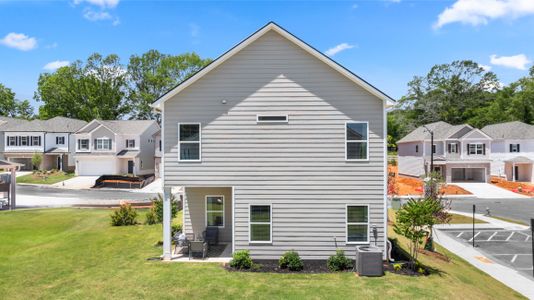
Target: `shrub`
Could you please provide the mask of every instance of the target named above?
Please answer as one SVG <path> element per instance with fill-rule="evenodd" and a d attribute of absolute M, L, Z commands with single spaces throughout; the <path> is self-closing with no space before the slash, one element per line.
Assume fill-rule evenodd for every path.
<path fill-rule="evenodd" d="M 152 210 L 155 218 L 155 223 L 162 223 L 163 221 L 163 196 L 159 193 L 158 196 L 151 199 L 152 203 L 151 212 Z M 171 219 L 175 217 L 179 209 L 179 202 L 176 198 L 174 194 L 171 194 L 170 198 L 171 206 Z"/>
<path fill-rule="evenodd" d="M 150 225 L 157 224 L 156 215 L 153 209 L 151 208 L 146 214 L 145 224 Z"/>
<path fill-rule="evenodd" d="M 297 252 L 293 251 L 287 251 L 279 260 L 279 267 L 283 269 L 287 268 L 288 269 L 292 271 L 298 271 L 302 270 L 304 266 L 302 261 L 300 257 Z"/>
<path fill-rule="evenodd" d="M 332 271 L 342 271 L 350 269 L 353 267 L 353 263 L 351 259 L 347 258 L 345 255 L 344 250 L 340 249 L 337 249 L 335 255 L 331 256 L 328 258 L 327 263 L 328 268 Z"/>
<path fill-rule="evenodd" d="M 248 250 L 241 250 L 233 253 L 232 259 L 230 262 L 230 267 L 237 269 L 250 269 L 253 265 L 253 263 Z"/>
<path fill-rule="evenodd" d="M 114 226 L 126 226 L 133 225 L 137 224 L 136 217 L 137 219 L 137 212 L 128 202 L 127 204 L 123 204 L 111 214 L 111 224 Z"/>
<path fill-rule="evenodd" d="M 182 225 L 180 224 L 173 224 L 171 227 L 171 233 L 173 237 L 176 233 L 183 231 L 182 230 Z"/>
<path fill-rule="evenodd" d="M 43 158 L 42 154 L 38 153 L 34 153 L 31 159 L 32 165 L 34 168 L 35 169 L 40 169 Z"/>
<path fill-rule="evenodd" d="M 403 267 L 401 263 L 396 263 L 392 265 L 394 266 L 393 267 L 396 272 L 397 272 L 401 271 L 402 267 Z"/>

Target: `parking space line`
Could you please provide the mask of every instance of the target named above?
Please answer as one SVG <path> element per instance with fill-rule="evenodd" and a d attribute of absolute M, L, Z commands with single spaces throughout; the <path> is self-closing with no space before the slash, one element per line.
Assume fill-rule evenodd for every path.
<path fill-rule="evenodd" d="M 518 256 L 517 254 L 515 255 L 514 255 L 510 261 L 512 263 L 514 263 Z"/>
<path fill-rule="evenodd" d="M 512 232 L 508 238 L 507 237 L 506 241 L 509 241 L 514 234 L 516 232 Z"/>
<path fill-rule="evenodd" d="M 456 237 L 459 238 L 463 235 L 464 232 L 463 231 L 459 233 Z"/>
<path fill-rule="evenodd" d="M 492 238 L 496 235 L 497 235 L 498 232 L 494 232 L 488 239 L 487 241 L 491 241 Z"/>
<path fill-rule="evenodd" d="M 471 241 L 478 236 L 481 232 L 482 231 L 479 231 L 474 235 L 475 236 L 468 240 Z"/>

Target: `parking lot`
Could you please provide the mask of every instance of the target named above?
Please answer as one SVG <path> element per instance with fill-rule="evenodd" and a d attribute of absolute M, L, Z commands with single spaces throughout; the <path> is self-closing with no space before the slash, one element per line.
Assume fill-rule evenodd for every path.
<path fill-rule="evenodd" d="M 511 267 L 528 277 L 532 277 L 532 238 L 530 230 L 491 230 L 475 230 L 475 244 L 489 259 L 493 259 L 494 261 Z M 467 244 L 471 244 L 473 240 L 473 235 L 472 230 L 441 230 L 450 236 Z"/>

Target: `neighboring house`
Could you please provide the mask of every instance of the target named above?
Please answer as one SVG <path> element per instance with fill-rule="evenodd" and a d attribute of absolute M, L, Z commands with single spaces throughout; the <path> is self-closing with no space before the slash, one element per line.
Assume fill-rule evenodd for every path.
<path fill-rule="evenodd" d="M 143 175 L 154 174 L 154 162 L 155 140 L 153 135 L 159 130 L 158 124 L 152 120 L 114 120 L 108 121 L 94 120 L 75 132 L 75 153 L 76 175 L 91 175 L 95 176 L 106 175 L 120 175 L 124 174 Z"/>
<path fill-rule="evenodd" d="M 157 178 L 161 177 L 162 173 L 161 163 L 162 153 L 162 151 L 161 130 L 158 130 L 158 132 L 154 134 L 155 144 L 154 164 L 155 168 L 155 174 L 156 178 Z"/>
<path fill-rule="evenodd" d="M 0 130 L 3 130 L 4 155 L 7 160 L 23 164 L 22 170 L 33 170 L 31 158 L 36 153 L 43 154 L 41 168 L 46 170 L 55 169 L 69 171 L 74 170 L 74 162 L 73 158 L 74 146 L 72 135 L 75 132 L 87 123 L 80 120 L 62 117 L 55 117 L 48 120 L 17 121 L 12 124 L 8 121 L 8 126 L 0 126 Z"/>
<path fill-rule="evenodd" d="M 305 259 L 326 259 L 338 248 L 353 252 L 356 245 L 376 245 L 385 250 L 386 230 L 386 105 L 390 98 L 374 87 L 274 23 L 269 23 L 156 101 L 153 106 L 162 112 L 162 139 L 164 200 L 164 259 L 171 259 L 171 240 L 169 195 L 171 187 L 184 187 L 184 231 L 197 237 L 209 226 L 219 226 L 219 241 L 227 244 L 234 251 L 246 249 L 257 259 L 277 259 L 286 251 L 295 250 Z"/>
<path fill-rule="evenodd" d="M 431 158 L 431 150 L 434 154 L 434 171 L 440 172 L 446 182 L 489 182 L 490 176 L 491 137 L 480 130 L 467 125 L 453 125 L 440 121 L 417 128 L 397 142 L 398 150 L 398 170 L 399 174 L 417 177 L 427 174 L 430 170 Z M 434 145 L 431 145 L 431 138 L 430 131 L 434 132 Z"/>
<path fill-rule="evenodd" d="M 490 156 L 492 160 L 491 167 L 491 174 L 496 176 L 503 177 L 510 181 L 534 182 L 534 126 L 517 121 L 491 125 L 481 128 L 483 132 L 492 137 L 492 143 Z"/>

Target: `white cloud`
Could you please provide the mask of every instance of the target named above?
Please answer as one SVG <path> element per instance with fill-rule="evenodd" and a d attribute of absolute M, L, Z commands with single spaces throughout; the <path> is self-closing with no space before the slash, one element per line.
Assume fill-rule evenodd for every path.
<path fill-rule="evenodd" d="M 27 35 L 20 33 L 16 33 L 12 32 L 12 33 L 7 34 L 4 38 L 0 40 L 0 44 L 13 48 L 24 51 L 28 51 L 33 49 L 37 47 L 37 42 L 36 38 L 27 36 Z"/>
<path fill-rule="evenodd" d="M 113 18 L 111 14 L 105 11 L 100 11 L 98 12 L 93 10 L 89 8 L 90 9 L 86 9 L 83 15 L 85 19 L 89 20 L 90 21 L 94 21 L 109 20 Z"/>
<path fill-rule="evenodd" d="M 45 46 L 46 49 L 53 49 L 58 47 L 58 43 L 57 42 L 53 42 L 53 43 L 46 45 Z"/>
<path fill-rule="evenodd" d="M 342 43 L 325 51 L 325 54 L 329 56 L 333 56 L 342 51 L 356 47 L 353 45 L 351 45 L 347 43 Z"/>
<path fill-rule="evenodd" d="M 483 70 L 487 72 L 491 70 L 492 68 L 491 66 L 482 64 L 479 64 L 479 68 L 480 66 Z"/>
<path fill-rule="evenodd" d="M 436 30 L 447 24 L 458 22 L 464 24 L 469 24 L 474 26 L 487 24 L 491 19 L 508 18 L 517 18 L 534 13 L 534 0 L 458 0 L 451 6 L 446 8 L 438 17 L 438 19 L 433 26 Z"/>
<path fill-rule="evenodd" d="M 199 35 L 200 31 L 200 26 L 195 23 L 190 23 L 189 25 L 190 29 L 190 33 L 192 37 L 197 37 Z"/>
<path fill-rule="evenodd" d="M 42 68 L 49 71 L 53 71 L 59 68 L 66 66 L 67 66 L 71 63 L 68 61 L 61 61 L 57 60 L 48 63 Z"/>
<path fill-rule="evenodd" d="M 531 63 L 531 62 L 527 57 L 526 55 L 522 54 L 517 54 L 519 55 L 507 56 L 503 56 L 491 55 L 490 58 L 490 63 L 494 65 L 522 70 L 526 70 L 527 69 L 527 65 Z"/>
<path fill-rule="evenodd" d="M 120 0 L 74 0 L 74 4 L 76 5 L 80 4 L 84 2 L 89 4 L 101 7 L 102 9 L 109 8 L 113 8 L 117 6 L 119 4 Z"/>

